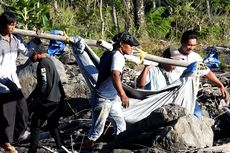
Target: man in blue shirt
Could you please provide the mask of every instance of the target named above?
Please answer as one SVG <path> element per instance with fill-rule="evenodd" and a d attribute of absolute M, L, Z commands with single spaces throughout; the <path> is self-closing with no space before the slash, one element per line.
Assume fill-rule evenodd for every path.
<path fill-rule="evenodd" d="M 158 91 L 162 89 L 176 80 L 180 78 L 180 73 L 175 72 L 174 70 L 176 67 L 176 66 L 169 64 L 160 64 L 157 66 L 146 65 L 140 75 L 137 79 L 137 86 L 138 88 L 142 88 L 146 90 Z M 168 48 L 163 52 L 163 56 L 161 57 L 172 59 L 178 59 L 178 57 L 171 55 L 171 51 L 172 53 L 174 49 L 170 48 Z"/>

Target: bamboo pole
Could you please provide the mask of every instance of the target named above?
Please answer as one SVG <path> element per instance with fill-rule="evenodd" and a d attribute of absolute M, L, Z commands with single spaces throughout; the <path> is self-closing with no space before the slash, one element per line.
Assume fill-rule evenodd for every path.
<path fill-rule="evenodd" d="M 143 64 L 150 65 L 151 63 L 152 62 L 148 62 L 150 61 L 164 64 L 171 64 L 173 65 L 185 67 L 189 65 L 191 63 L 182 61 L 170 59 L 157 56 L 149 54 L 146 53 L 144 57 L 145 60 L 148 60 L 146 61 L 144 61 Z M 135 49 L 134 47 L 134 56 L 136 57 L 128 56 L 124 56 L 131 61 L 135 62 L 135 59 L 137 64 L 141 64 L 141 60 L 136 58 L 141 56 L 141 52 L 143 52 L 142 50 L 136 47 Z M 97 44 L 111 51 L 113 49 L 112 44 L 107 42 L 103 40 L 99 40 L 98 39 Z M 155 64 L 156 63 L 152 63 L 154 66 Z"/>
<path fill-rule="evenodd" d="M 125 59 L 128 61 L 130 61 L 136 63 L 138 65 L 142 64 L 145 65 L 149 65 L 156 66 L 159 64 L 157 62 L 151 61 L 145 59 L 144 61 L 141 61 L 140 57 L 132 55 L 124 55 Z"/>
<path fill-rule="evenodd" d="M 186 67 L 190 64 L 192 63 L 176 60 L 170 59 L 157 56 L 149 54 L 146 54 L 144 58 L 145 59 L 151 61 L 153 61 L 159 63 L 165 64 L 169 64 L 177 66 Z M 137 53 L 137 55 L 139 55 L 142 53 Z"/>
<path fill-rule="evenodd" d="M 54 35 L 55 34 L 42 33 L 38 35 L 35 31 L 29 30 L 18 29 L 16 28 L 13 32 L 14 34 L 18 34 L 26 36 L 35 37 L 46 39 L 53 40 L 58 40 L 67 42 L 72 43 L 74 42 L 73 38 L 68 36 Z M 96 40 L 86 39 L 84 39 L 87 45 L 91 46 L 95 46 L 99 47 Z"/>
<path fill-rule="evenodd" d="M 12 32 L 15 34 L 18 34 L 26 36 L 36 37 L 45 39 L 54 40 L 58 40 L 65 41 L 71 43 L 73 43 L 74 42 L 73 37 L 63 36 L 59 35 L 55 35 L 46 33 L 42 33 L 38 35 L 35 31 L 29 30 L 16 29 Z M 185 67 L 189 65 L 190 63 L 177 60 L 168 59 L 168 58 L 159 57 L 154 55 L 148 54 L 146 54 L 143 58 L 149 61 L 165 64 L 171 64 L 173 65 Z M 84 39 L 87 45 L 92 46 L 101 47 L 111 51 L 113 49 L 113 45 L 110 43 L 106 41 L 102 40 L 98 40 Z M 135 55 L 136 57 L 129 56 L 128 60 L 135 62 L 135 60 L 137 64 L 140 64 L 142 62 L 136 58 L 139 57 L 141 53 L 137 51 Z M 143 64 L 148 63 L 150 63 L 145 61 L 144 62 Z M 137 48 L 136 48 L 136 50 L 141 50 Z M 147 65 L 149 64 L 145 64 Z M 135 48 L 134 49 L 135 51 Z"/>

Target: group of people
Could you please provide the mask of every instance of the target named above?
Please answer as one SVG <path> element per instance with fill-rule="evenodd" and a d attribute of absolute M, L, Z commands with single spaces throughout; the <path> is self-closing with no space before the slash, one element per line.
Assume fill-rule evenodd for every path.
<path fill-rule="evenodd" d="M 122 73 L 122 68 L 125 64 L 124 54 L 130 55 L 132 52 L 132 47 L 139 45 L 138 41 L 127 32 L 123 32 L 116 35 L 112 39 L 114 43 L 113 50 L 112 52 L 105 52 L 101 58 L 99 68 L 99 73 L 96 87 L 93 93 L 90 101 L 92 109 L 92 114 L 93 123 L 91 128 L 87 136 L 88 140 L 87 138 L 85 145 L 88 147 L 93 147 L 96 141 L 100 137 L 103 132 L 104 126 L 108 118 L 110 120 L 113 126 L 114 130 L 114 135 L 118 135 L 122 132 L 126 130 L 125 122 L 124 118 L 122 114 L 121 105 L 126 109 L 129 105 L 129 99 L 126 94 L 123 88 L 120 80 Z M 137 79 L 136 86 L 143 89 L 148 90 L 158 91 L 169 85 L 176 80 L 180 78 L 186 68 L 184 67 L 175 66 L 172 64 L 161 64 L 161 63 L 157 66 L 146 65 L 140 75 Z M 197 41 L 198 37 L 195 31 L 190 30 L 183 33 L 181 40 L 181 45 L 179 49 L 167 48 L 163 53 L 163 57 L 176 60 L 186 61 L 191 63 L 194 62 L 202 62 L 203 60 L 200 55 L 193 51 L 197 48 Z M 204 76 L 218 86 L 224 99 L 227 100 L 229 97 L 229 95 L 222 83 L 220 81 L 210 69 L 201 71 L 203 76 Z M 197 101 L 195 108 L 199 107 Z M 197 114 L 193 114 L 197 116 Z"/>
<path fill-rule="evenodd" d="M 46 120 L 48 121 L 48 126 L 51 134 L 55 140 L 58 149 L 62 149 L 63 145 L 59 135 L 58 126 L 59 114 L 63 99 L 65 95 L 60 79 L 54 64 L 47 54 L 39 39 L 35 39 L 28 46 L 24 44 L 12 33 L 16 25 L 16 18 L 14 14 L 10 12 L 3 12 L 0 17 L 0 100 L 0 146 L 11 153 L 17 153 L 17 150 L 13 147 L 12 142 L 20 137 L 26 130 L 28 123 L 28 112 L 27 103 L 23 95 L 16 71 L 16 59 L 19 52 L 29 57 L 34 62 L 38 61 L 37 72 L 37 86 L 28 98 L 27 101 L 32 101 L 35 108 L 33 111 L 30 129 L 31 133 L 30 144 L 28 152 L 35 153 L 37 149 L 38 145 L 40 129 Z M 92 147 L 103 132 L 107 119 L 111 120 L 114 130 L 114 136 L 126 130 L 126 123 L 122 113 L 122 107 L 126 108 L 129 107 L 129 99 L 122 86 L 121 77 L 125 61 L 124 54 L 132 55 L 132 47 L 140 44 L 129 32 L 122 32 L 117 34 L 113 38 L 113 51 L 104 53 L 100 60 L 97 83 L 90 99 L 90 103 L 92 110 L 92 126 L 88 134 L 85 143 L 85 147 Z M 149 90 L 159 90 L 170 84 L 174 81 L 179 78 L 185 68 L 175 66 L 168 64 L 160 64 L 155 67 L 148 65 L 144 68 L 137 80 L 137 87 Z M 181 42 L 181 48 L 174 50 L 168 48 L 163 53 L 163 57 L 178 60 L 191 62 L 202 61 L 201 56 L 193 51 L 197 45 L 197 34 L 193 31 L 187 31 L 182 35 Z M 218 86 L 224 98 L 228 100 L 228 93 L 223 85 L 211 70 L 208 69 L 202 74 L 207 78 Z"/>
<path fill-rule="evenodd" d="M 28 127 L 29 110 L 28 112 L 27 101 L 34 107 L 32 114 L 30 130 L 31 134 L 30 143 L 28 153 L 36 153 L 40 135 L 40 130 L 45 121 L 47 120 L 47 125 L 51 134 L 55 140 L 58 149 L 62 150 L 63 145 L 59 135 L 58 126 L 58 122 L 62 105 L 62 102 L 65 95 L 60 79 L 59 75 L 53 62 L 48 56 L 44 47 L 39 39 L 34 38 L 30 43 L 25 45 L 19 38 L 12 34 L 13 31 L 16 25 L 16 16 L 11 12 L 5 12 L 0 15 L 0 87 L 0 133 L 0 144 L 3 149 L 11 153 L 16 153 L 18 152 L 12 144 L 13 141 L 18 140 L 24 135 Z M 19 52 L 30 58 L 32 62 L 39 62 L 37 68 L 37 86 L 26 101 L 22 92 L 18 77 L 16 71 L 16 60 Z"/>

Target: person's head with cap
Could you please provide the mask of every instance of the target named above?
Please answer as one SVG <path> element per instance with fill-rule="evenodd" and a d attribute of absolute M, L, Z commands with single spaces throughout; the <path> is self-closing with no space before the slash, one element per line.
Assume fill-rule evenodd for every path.
<path fill-rule="evenodd" d="M 36 62 L 42 59 L 42 58 L 46 58 L 47 56 L 46 57 L 47 51 L 44 46 L 45 45 L 41 44 L 37 46 L 34 50 L 34 51 L 30 56 L 30 58 L 32 62 Z"/>
<path fill-rule="evenodd" d="M 171 46 L 170 47 L 163 51 L 162 56 L 162 57 L 176 60 L 180 60 L 178 59 L 180 58 L 178 50 L 175 50 L 177 49 Z M 176 67 L 175 65 L 169 64 L 159 64 L 159 66 L 163 68 L 164 70 L 165 68 L 165 71 L 169 72 L 173 71 Z"/>
<path fill-rule="evenodd" d="M 130 55 L 132 52 L 132 47 L 134 46 L 138 46 L 139 44 L 139 42 L 132 36 L 131 35 L 129 32 L 123 32 L 116 34 L 112 39 L 113 43 L 114 42 L 113 46 L 114 50 L 119 50 L 122 54 L 126 54 Z"/>

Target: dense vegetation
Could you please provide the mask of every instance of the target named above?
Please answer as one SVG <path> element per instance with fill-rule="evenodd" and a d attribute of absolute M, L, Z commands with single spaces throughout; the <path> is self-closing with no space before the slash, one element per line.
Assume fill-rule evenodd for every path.
<path fill-rule="evenodd" d="M 0 3 L 0 12 L 7 10 L 14 11 L 18 17 L 18 27 L 25 29 L 33 29 L 36 27 L 40 27 L 44 31 L 48 32 L 54 28 L 64 30 L 69 35 L 79 35 L 86 38 L 96 39 L 101 38 L 108 40 L 117 32 L 127 30 L 140 39 L 142 43 L 142 47 L 149 51 L 157 51 L 170 44 L 179 45 L 179 38 L 184 31 L 190 29 L 196 29 L 200 35 L 201 48 L 203 47 L 223 44 L 227 45 L 230 37 L 230 18 L 229 14 L 230 10 L 230 0 L 163 0 L 2 0 Z"/>

